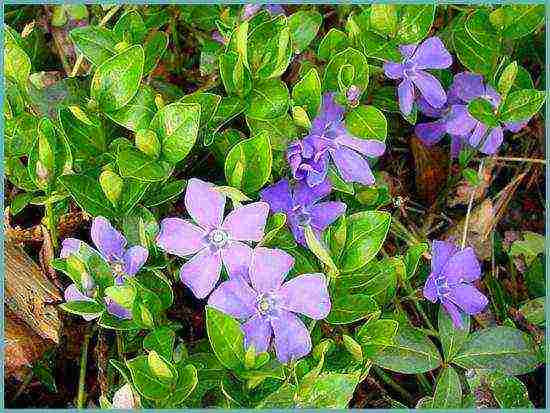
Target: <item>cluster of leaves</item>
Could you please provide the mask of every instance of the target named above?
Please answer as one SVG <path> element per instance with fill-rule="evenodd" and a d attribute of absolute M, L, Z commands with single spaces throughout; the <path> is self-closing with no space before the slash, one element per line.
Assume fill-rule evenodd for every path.
<path fill-rule="evenodd" d="M 339 101 L 349 105 L 344 125 L 355 138 L 387 140 L 389 114 L 399 112 L 395 87 L 384 80 L 382 66 L 386 60 L 401 61 L 398 45 L 420 42 L 434 31 L 436 13 L 447 22 L 437 32 L 465 69 L 481 74 L 504 95 L 498 113 L 483 99 L 469 103 L 470 115 L 490 126 L 527 119 L 539 112 L 545 95 L 536 90 L 529 71 L 517 64 L 526 43 L 544 22 L 544 6 L 459 7 L 459 11 L 445 5 L 374 5 L 334 7 L 332 19 L 343 27 L 329 27 L 319 8 L 311 6 L 295 7 L 289 17 L 262 9 L 245 21 L 240 6 L 125 7 L 110 29 L 104 20 L 69 31 L 78 54 L 91 65 L 87 76 L 66 78 L 50 86 L 39 85 L 33 74 L 39 70 L 39 61 L 33 60 L 27 38 L 6 26 L 5 60 L 6 177 L 20 191 L 10 202 L 10 214 L 17 215 L 29 204 L 46 206 L 44 220 L 56 245 L 57 222 L 69 209 L 71 200 L 89 215 L 107 217 L 122 230 L 130 245 L 141 245 L 149 250 L 149 263 L 127 285 L 115 286 L 110 268 L 87 246 L 69 258 L 51 264 L 79 285 L 83 274 L 89 274 L 102 293 L 132 311 L 132 320 L 117 319 L 96 301 L 67 303 L 62 307 L 73 314 L 98 316 L 100 328 L 117 331 L 119 355 L 110 364 L 141 398 L 142 407 L 347 407 L 357 387 L 375 368 L 419 376 L 425 384 L 425 373 L 438 370 L 437 381 L 416 406 L 427 408 L 476 407 L 474 389 L 488 385 L 500 407 L 531 406 L 522 382 L 513 376 L 532 372 L 544 359 L 542 350 L 508 318 L 505 325 L 473 330 L 466 315 L 464 331 L 454 329 L 447 314 L 439 311 L 436 327 L 415 328 L 400 303 L 409 298 L 425 314 L 413 288 L 421 287 L 428 273 L 422 257 L 429 250 L 426 243 L 409 245 L 402 256 L 390 256 L 382 249 L 392 223 L 392 215 L 379 209 L 392 201 L 383 183 L 370 187 L 344 182 L 333 169 L 328 172 L 337 198 L 347 202 L 348 212 L 328 228 L 321 240 L 306 230 L 307 249 L 297 244 L 285 225 L 286 217 L 282 212 L 270 216 L 261 245 L 284 249 L 296 259 L 295 274 L 323 272 L 330 276 L 331 311 L 325 321 L 309 324 L 314 348 L 310 356 L 284 366 L 271 355 L 246 348 L 240 322 L 210 306 L 205 310 L 207 340 L 187 344 L 176 336 L 183 327 L 167 313 L 174 303 L 174 289 L 181 288 L 173 263 L 154 246 L 159 223 L 185 189 L 185 179 L 200 153 L 213 153 L 224 174 L 206 171 L 228 186 L 219 187 L 237 204 L 257 197 L 260 189 L 288 173 L 284 154 L 290 142 L 306 134 L 319 110 L 323 92 L 339 92 Z M 207 85 L 186 95 L 153 78 L 161 62 L 177 59 L 180 27 L 193 37 L 200 54 L 194 58 Z M 520 309 L 526 319 L 540 326 L 543 322 L 543 299 L 537 295 Z M 530 237 L 511 247 L 510 256 L 524 255 L 530 264 L 539 262 Z M 62 27 L 71 13 L 87 19 L 87 10 L 56 9 L 51 25 Z M 353 85 L 361 91 L 356 104 L 345 103 L 345 94 Z M 442 69 L 437 76 L 447 87 L 453 73 Z M 419 115 L 416 109 L 404 119 L 414 126 Z M 224 44 L 211 39 L 214 32 L 222 37 Z M 461 166 L 467 167 L 469 157 L 460 157 Z M 105 408 L 111 405 L 105 396 L 101 398 Z"/>

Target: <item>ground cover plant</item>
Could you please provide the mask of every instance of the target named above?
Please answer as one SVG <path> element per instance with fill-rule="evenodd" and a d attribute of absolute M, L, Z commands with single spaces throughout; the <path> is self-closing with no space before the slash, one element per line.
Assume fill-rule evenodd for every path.
<path fill-rule="evenodd" d="M 544 5 L 388 5 L 71 5 L 6 5 L 4 30 L 5 306 L 5 403 L 7 407 L 198 408 L 508 408 L 545 407 L 544 142 L 545 74 Z"/>

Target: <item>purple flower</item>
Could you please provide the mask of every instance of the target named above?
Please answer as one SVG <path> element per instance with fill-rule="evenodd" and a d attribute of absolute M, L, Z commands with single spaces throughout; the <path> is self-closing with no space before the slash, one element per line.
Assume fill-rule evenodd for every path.
<path fill-rule="evenodd" d="M 101 257 L 108 263 L 115 278 L 115 285 L 123 285 L 125 277 L 133 277 L 141 268 L 148 258 L 148 250 L 141 246 L 134 246 L 126 249 L 127 241 L 123 235 L 118 231 L 104 217 L 96 217 L 92 223 L 91 238 L 98 250 Z M 64 294 L 66 301 L 72 301 L 79 300 L 92 301 L 96 291 L 96 286 L 92 278 L 86 272 L 82 277 L 80 288 L 75 284 L 69 285 Z M 83 242 L 73 238 L 68 238 L 63 241 L 60 257 L 65 258 L 78 252 Z M 120 318 L 131 319 L 131 312 L 107 297 L 105 300 L 108 312 Z M 96 317 L 83 317 L 88 320 Z"/>
<path fill-rule="evenodd" d="M 461 317 L 461 311 L 471 315 L 480 313 L 488 303 L 487 298 L 471 284 L 480 277 L 481 271 L 479 263 L 471 246 L 461 250 L 453 243 L 442 241 L 434 241 L 432 245 L 432 258 L 431 271 L 423 290 L 424 297 L 435 303 L 439 300 L 451 318 L 454 326 L 458 328 L 463 328 Z"/>
<path fill-rule="evenodd" d="M 504 128 L 500 126 L 490 129 L 485 125 L 471 116 L 468 111 L 468 103 L 477 98 L 483 98 L 489 101 L 495 109 L 501 104 L 501 97 L 491 86 L 483 84 L 483 76 L 467 72 L 456 74 L 447 96 L 447 104 L 443 107 L 438 109 L 433 107 L 424 98 L 419 98 L 417 102 L 420 109 L 427 116 L 440 118 L 436 121 L 418 124 L 415 128 L 416 135 L 428 146 L 439 142 L 446 133 L 451 136 L 451 155 L 455 158 L 466 143 L 477 148 L 485 154 L 495 154 L 503 141 L 503 130 L 509 130 L 517 133 L 527 122 L 522 122 L 506 124 Z"/>
<path fill-rule="evenodd" d="M 440 108 L 446 103 L 446 95 L 438 79 L 423 69 L 443 69 L 449 67 L 452 63 L 452 57 L 445 47 L 442 41 L 437 37 L 430 37 L 425 40 L 419 45 L 413 44 L 400 46 L 399 50 L 404 59 L 399 63 L 389 61 L 384 64 L 384 69 L 386 76 L 392 79 L 403 79 L 398 86 L 398 91 L 399 105 L 402 112 L 406 115 L 411 113 L 415 98 L 416 90 L 420 93 L 433 108 Z"/>
<path fill-rule="evenodd" d="M 209 183 L 194 178 L 189 180 L 185 196 L 185 205 L 189 214 L 198 226 L 186 220 L 178 218 L 167 218 L 162 221 L 157 243 L 160 248 L 169 253 L 182 257 L 193 256 L 181 267 L 180 278 L 193 292 L 196 297 L 203 298 L 209 294 L 219 280 L 222 261 L 230 277 L 248 277 L 247 271 L 253 249 L 242 241 L 258 241 L 262 239 L 269 209 L 269 205 L 263 202 L 257 202 L 236 208 L 223 219 L 226 197 Z"/>
<path fill-rule="evenodd" d="M 223 45 L 224 45 L 228 42 L 227 41 L 221 34 L 218 30 L 214 30 L 211 34 L 211 38 L 215 41 Z"/>
<path fill-rule="evenodd" d="M 358 104 L 358 100 L 361 94 L 361 91 L 357 86 L 353 85 L 348 88 L 348 89 L 346 93 L 346 98 L 349 104 L 355 106 Z"/>
<path fill-rule="evenodd" d="M 310 187 L 318 186 L 327 178 L 329 157 L 331 158 L 343 179 L 348 182 L 356 182 L 366 185 L 373 185 L 375 180 L 366 157 L 382 156 L 386 146 L 382 141 L 357 138 L 349 134 L 344 124 L 344 108 L 334 102 L 334 93 L 326 93 L 323 97 L 323 103 L 319 114 L 313 121 L 310 133 L 304 138 L 291 144 L 287 152 L 287 159 L 290 165 L 294 178 L 298 180 L 305 180 Z"/>
<path fill-rule="evenodd" d="M 268 4 L 264 5 L 258 4 L 247 4 L 243 7 L 242 14 L 242 19 L 247 20 L 254 16 L 262 7 L 266 9 L 271 15 L 286 14 L 282 6 L 277 4 Z"/>
<path fill-rule="evenodd" d="M 312 188 L 308 187 L 304 181 L 299 181 L 292 192 L 288 180 L 284 179 L 277 183 L 261 191 L 260 193 L 262 200 L 268 203 L 272 212 L 284 212 L 287 216 L 287 220 L 297 242 L 306 247 L 304 231 L 306 226 L 311 226 L 316 235 L 320 239 L 321 232 L 340 216 L 345 213 L 346 205 L 341 202 L 317 202 L 322 198 L 330 194 L 331 188 L 327 180 Z"/>
<path fill-rule="evenodd" d="M 250 269 L 250 285 L 240 278 L 232 279 L 221 284 L 210 296 L 208 304 L 234 317 L 245 321 L 242 327 L 245 337 L 245 343 L 247 347 L 252 345 L 257 353 L 268 351 L 272 335 L 274 338 L 274 345 L 279 362 L 285 363 L 306 356 L 311 350 L 311 339 L 308 329 L 295 313 L 299 313 L 317 320 L 325 318 L 329 314 L 331 306 L 324 274 L 308 274 L 300 275 L 284 283 L 283 282 L 294 263 L 293 257 L 280 250 L 257 247 L 253 253 Z"/>

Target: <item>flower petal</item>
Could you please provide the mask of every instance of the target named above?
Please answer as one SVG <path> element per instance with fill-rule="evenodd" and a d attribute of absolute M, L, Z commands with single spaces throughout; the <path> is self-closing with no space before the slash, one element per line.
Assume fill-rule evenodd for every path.
<path fill-rule="evenodd" d="M 436 277 L 432 272 L 428 277 L 426 281 L 425 285 L 423 289 L 423 293 L 424 297 L 430 301 L 435 303 L 438 299 L 436 286 L 435 279 Z"/>
<path fill-rule="evenodd" d="M 305 238 L 304 226 L 299 223 L 298 215 L 294 213 L 287 214 L 287 221 L 295 240 L 302 246 L 307 247 L 307 244 Z"/>
<path fill-rule="evenodd" d="M 91 229 L 91 238 L 103 257 L 108 261 L 112 261 L 122 259 L 127 241 L 124 236 L 111 225 L 108 220 L 102 217 L 96 217 L 93 221 Z"/>
<path fill-rule="evenodd" d="M 261 200 L 268 203 L 271 211 L 275 213 L 278 212 L 285 212 L 291 209 L 292 205 L 292 199 L 290 185 L 288 179 L 282 179 L 276 183 L 260 191 L 260 196 Z"/>
<path fill-rule="evenodd" d="M 180 272 L 180 278 L 183 283 L 191 289 L 194 295 L 198 298 L 204 298 L 211 292 L 219 279 L 222 263 L 221 254 L 218 252 L 211 252 L 207 247 L 193 257 L 182 266 Z"/>
<path fill-rule="evenodd" d="M 446 277 L 449 286 L 464 282 L 472 282 L 480 278 L 481 274 L 481 267 L 473 249 L 474 248 L 469 247 L 457 252 L 449 259 L 442 269 L 441 273 Z"/>
<path fill-rule="evenodd" d="M 222 283 L 217 288 L 210 296 L 208 300 L 209 305 L 234 317 L 240 319 L 250 318 L 255 312 L 255 305 L 257 294 L 249 285 L 240 278 L 236 278 Z"/>
<path fill-rule="evenodd" d="M 257 314 L 241 325 L 241 327 L 245 335 L 245 347 L 254 346 L 256 353 L 265 352 L 268 350 L 272 334 L 272 329 L 269 321 L 260 315 Z"/>
<path fill-rule="evenodd" d="M 60 258 L 66 258 L 74 253 L 78 252 L 80 248 L 82 241 L 79 240 L 74 238 L 67 238 L 63 240 L 62 244 L 62 248 L 60 254 Z"/>
<path fill-rule="evenodd" d="M 454 135 L 450 135 L 451 139 L 451 156 L 454 158 L 458 157 L 466 141 L 466 138 L 461 136 Z"/>
<path fill-rule="evenodd" d="M 483 76 L 468 72 L 463 72 L 454 76 L 453 82 L 449 89 L 449 98 L 455 97 L 466 103 L 467 103 L 476 98 L 482 96 L 485 92 L 485 87 L 483 83 Z"/>
<path fill-rule="evenodd" d="M 328 173 L 328 157 L 326 153 L 321 156 L 317 162 L 312 162 L 306 166 L 308 166 L 306 181 L 309 186 L 312 187 L 319 185 L 325 181 Z"/>
<path fill-rule="evenodd" d="M 453 303 L 447 300 L 443 300 L 442 304 L 445 310 L 449 315 L 451 318 L 454 327 L 458 329 L 463 329 L 464 325 L 462 320 L 462 316 L 460 311 L 458 307 Z"/>
<path fill-rule="evenodd" d="M 410 114 L 412 110 L 414 99 L 414 87 L 412 81 L 408 79 L 404 79 L 398 86 L 398 92 L 399 106 L 402 113 L 406 115 Z"/>
<path fill-rule="evenodd" d="M 421 70 L 417 70 L 413 79 L 414 84 L 419 90 L 422 95 L 430 105 L 436 108 L 441 108 L 446 102 L 447 98 L 445 92 L 438 79 L 434 76 L 426 72 Z"/>
<path fill-rule="evenodd" d="M 342 202 L 334 202 L 322 202 L 313 206 L 310 210 L 311 222 L 312 227 L 322 231 L 332 223 L 340 216 L 344 214 L 346 210 L 346 204 Z"/>
<path fill-rule="evenodd" d="M 487 127 L 481 122 L 477 122 L 475 127 L 472 133 L 468 139 L 469 144 L 474 147 L 477 147 L 485 136 L 487 132 Z"/>
<path fill-rule="evenodd" d="M 290 312 L 281 310 L 278 315 L 270 320 L 274 335 L 274 341 L 277 358 L 281 363 L 285 363 L 296 360 L 305 356 L 311 351 L 312 344 L 309 332 L 303 322 L 296 316 Z"/>
<path fill-rule="evenodd" d="M 278 291 L 282 299 L 282 305 L 285 309 L 296 313 L 300 313 L 317 320 L 323 319 L 329 314 L 331 306 L 330 298 L 328 293 L 326 277 L 322 274 L 305 274 L 296 277 L 285 283 L 281 287 Z"/>
<path fill-rule="evenodd" d="M 416 101 L 418 109 L 425 115 L 429 117 L 436 118 L 443 117 L 445 110 L 445 108 L 435 108 L 430 105 L 423 96 L 422 97 L 421 95 L 417 97 Z"/>
<path fill-rule="evenodd" d="M 473 315 L 477 314 L 484 310 L 488 303 L 488 299 L 476 288 L 470 284 L 460 284 L 451 291 L 448 298 L 450 300 L 468 314 Z"/>
<path fill-rule="evenodd" d="M 485 139 L 480 149 L 481 152 L 488 155 L 491 155 L 496 153 L 500 147 L 503 141 L 503 131 L 500 126 L 492 129 L 489 133 Z"/>
<path fill-rule="evenodd" d="M 140 245 L 131 247 L 127 250 L 123 257 L 124 267 L 123 271 L 129 276 L 133 276 L 140 270 L 143 265 L 147 260 L 148 256 L 148 250 Z"/>
<path fill-rule="evenodd" d="M 334 162 L 342 178 L 347 182 L 357 182 L 366 185 L 372 185 L 376 182 L 374 176 L 366 159 L 356 152 L 344 146 L 341 146 L 335 150 L 331 151 Z"/>
<path fill-rule="evenodd" d="M 251 247 L 241 242 L 234 241 L 230 241 L 228 245 L 221 250 L 222 259 L 228 274 L 230 278 L 242 278 L 244 281 L 249 282 L 249 270 L 253 251 Z"/>
<path fill-rule="evenodd" d="M 527 119 L 527 120 L 515 122 L 507 123 L 505 125 L 505 130 L 507 130 L 513 133 L 517 133 L 527 125 L 530 119 Z"/>
<path fill-rule="evenodd" d="M 299 182 L 295 185 L 293 193 L 293 201 L 292 206 L 308 206 L 318 201 L 331 193 L 331 185 L 329 180 L 326 179 L 319 184 L 313 187 L 308 186 L 305 182 Z"/>
<path fill-rule="evenodd" d="M 226 197 L 220 192 L 215 190 L 213 184 L 193 178 L 188 181 L 185 197 L 185 205 L 189 214 L 194 220 L 198 224 L 205 229 L 210 230 L 219 227 L 222 223 Z"/>
<path fill-rule="evenodd" d="M 414 43 L 413 44 L 401 45 L 399 46 L 399 50 L 402 56 L 406 58 L 411 58 L 418 47 L 418 44 Z"/>
<path fill-rule="evenodd" d="M 253 252 L 250 270 L 250 277 L 253 288 L 260 293 L 273 291 L 279 288 L 288 273 L 294 264 L 294 258 L 289 254 L 279 249 L 271 249 L 263 247 L 256 247 Z"/>
<path fill-rule="evenodd" d="M 206 235 L 205 231 L 199 227 L 185 220 L 178 218 L 166 218 L 161 223 L 160 231 L 156 240 L 157 245 L 163 250 L 169 253 L 182 257 L 194 254 L 201 250 L 204 246 L 203 240 Z"/>
<path fill-rule="evenodd" d="M 345 134 L 347 135 L 341 135 L 337 137 L 336 142 L 342 145 L 344 145 L 366 156 L 373 157 L 377 157 L 382 156 L 386 148 L 386 146 L 384 142 L 374 139 L 364 139 L 356 138 L 352 136 Z"/>
<path fill-rule="evenodd" d="M 132 314 L 130 310 L 123 307 L 111 299 L 106 299 L 105 301 L 107 305 L 107 312 L 119 318 L 124 319 L 132 319 Z"/>
<path fill-rule="evenodd" d="M 404 74 L 403 72 L 404 68 L 402 64 L 394 62 L 388 61 L 390 62 L 385 62 L 383 66 L 385 75 L 389 78 L 392 79 L 398 79 L 402 78 Z"/>
<path fill-rule="evenodd" d="M 228 214 L 223 223 L 222 228 L 228 231 L 232 239 L 243 241 L 254 241 L 258 242 L 263 238 L 268 212 L 269 214 L 269 204 L 265 202 L 255 202 L 253 203 L 236 208 Z"/>
<path fill-rule="evenodd" d="M 65 289 L 64 294 L 64 298 L 66 302 L 73 301 L 94 301 L 93 299 L 83 294 L 77 287 L 75 283 L 71 284 Z"/>
<path fill-rule="evenodd" d="M 426 146 L 430 146 L 435 144 L 441 140 L 445 134 L 447 128 L 446 123 L 443 119 L 438 121 L 418 124 L 415 127 L 415 134 Z"/>
<path fill-rule="evenodd" d="M 464 136 L 470 133 L 475 128 L 477 121 L 469 114 L 468 109 L 466 105 L 452 105 L 449 114 L 446 119 L 447 129 L 447 133 L 457 135 Z"/>
<path fill-rule="evenodd" d="M 431 256 L 432 254 L 431 267 L 431 272 L 434 274 L 439 275 L 442 271 L 449 260 L 458 250 L 458 247 L 454 243 L 445 241 L 434 240 L 432 243 Z"/>
<path fill-rule="evenodd" d="M 344 116 L 345 109 L 344 107 L 336 103 L 335 96 L 336 94 L 332 92 L 328 92 L 323 95 L 322 106 L 320 111 L 321 115 L 320 116 L 326 123 L 331 122 L 335 122 L 342 119 L 343 114 Z"/>
<path fill-rule="evenodd" d="M 425 40 L 419 45 L 411 59 L 413 61 L 414 61 L 419 69 L 443 69 L 452 65 L 452 57 L 441 40 L 436 35 Z"/>

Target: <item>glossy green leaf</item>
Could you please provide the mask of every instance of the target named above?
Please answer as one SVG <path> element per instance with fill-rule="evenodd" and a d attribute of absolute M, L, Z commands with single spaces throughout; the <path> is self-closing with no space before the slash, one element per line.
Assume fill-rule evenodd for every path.
<path fill-rule="evenodd" d="M 505 101 L 500 108 L 499 113 L 499 119 L 503 122 L 516 122 L 526 120 L 536 114 L 541 108 L 544 103 L 546 96 L 545 92 L 532 89 L 528 90 L 522 90 L 513 92 L 508 95 Z"/>
<path fill-rule="evenodd" d="M 221 101 L 222 97 L 216 94 L 207 92 L 195 92 L 195 93 L 187 95 L 181 98 L 179 102 L 186 104 L 199 104 L 201 109 L 200 125 L 202 127 L 206 125 L 210 122 L 214 115 Z"/>
<path fill-rule="evenodd" d="M 246 111 L 246 115 L 253 119 L 264 120 L 275 119 L 285 114 L 288 109 L 289 101 L 289 93 L 285 83 L 278 79 L 270 79 L 255 83 L 248 99 L 248 107 Z"/>
<path fill-rule="evenodd" d="M 383 113 L 374 106 L 360 106 L 350 111 L 346 116 L 345 123 L 350 134 L 356 137 L 367 139 L 375 139 L 383 141 L 386 139 L 387 133 L 387 120 Z"/>
<path fill-rule="evenodd" d="M 375 31 L 383 35 L 393 37 L 397 29 L 397 7 L 393 4 L 372 4 L 370 11 L 370 27 Z"/>
<path fill-rule="evenodd" d="M 444 357 L 447 362 L 452 361 L 455 356 L 461 349 L 468 337 L 470 328 L 470 316 L 461 312 L 461 316 L 463 324 L 463 328 L 459 329 L 454 326 L 450 317 L 446 311 L 441 307 L 438 314 L 438 325 L 439 337 L 442 345 Z"/>
<path fill-rule="evenodd" d="M 497 27 L 501 30 L 503 36 L 510 39 L 518 39 L 531 33 L 544 24 L 544 20 L 545 12 L 544 5 L 540 4 L 512 4 L 508 5 L 504 5 L 493 13 L 499 12 L 496 23 L 492 18 L 490 22 L 495 22 Z"/>
<path fill-rule="evenodd" d="M 507 376 L 496 371 L 488 376 L 487 381 L 492 393 L 498 404 L 503 409 L 526 408 L 534 408 L 533 404 L 529 399 L 529 394 L 526 386 L 522 381 L 515 377 L 511 376 Z"/>
<path fill-rule="evenodd" d="M 300 53 L 306 49 L 315 37 L 322 23 L 323 18 L 317 11 L 311 10 L 301 10 L 292 14 L 288 19 L 288 25 L 290 29 L 290 36 L 294 53 Z"/>
<path fill-rule="evenodd" d="M 345 33 L 335 28 L 331 28 L 323 38 L 319 44 L 318 48 L 317 55 L 320 59 L 327 61 L 333 56 L 338 53 L 346 49 L 349 45 L 348 39 Z"/>
<path fill-rule="evenodd" d="M 323 91 L 334 91 L 339 90 L 338 76 L 342 67 L 345 65 L 350 65 L 353 69 L 354 73 L 350 82 L 362 90 L 366 90 L 369 79 L 369 67 L 365 55 L 356 49 L 348 48 L 334 56 L 330 61 L 326 67 L 323 80 Z"/>
<path fill-rule="evenodd" d="M 60 304 L 60 308 L 70 313 L 83 316 L 98 316 L 105 310 L 105 306 L 95 301 L 69 301 L 62 304 Z"/>
<path fill-rule="evenodd" d="M 321 101 L 321 82 L 316 68 L 312 68 L 295 84 L 292 90 L 292 96 L 293 104 L 301 107 L 305 109 L 311 120 L 317 115 Z"/>
<path fill-rule="evenodd" d="M 401 44 L 408 44 L 421 41 L 429 32 L 433 22 L 435 13 L 436 5 L 434 4 L 424 4 L 412 5 L 403 5 L 400 11 L 400 17 L 396 37 Z"/>
<path fill-rule="evenodd" d="M 323 373 L 318 376 L 313 376 L 301 382 L 297 390 L 295 399 L 297 408 L 333 408 L 346 409 L 359 382 L 359 375 L 355 374 Z"/>
<path fill-rule="evenodd" d="M 59 178 L 60 182 L 68 191 L 74 200 L 84 211 L 93 216 L 103 216 L 107 218 L 111 218 L 115 216 L 116 212 L 102 190 L 100 185 L 97 180 L 84 175 L 65 175 Z"/>
<path fill-rule="evenodd" d="M 495 111 L 491 103 L 487 100 L 483 98 L 477 98 L 468 103 L 468 111 L 471 116 L 491 128 L 496 128 L 499 124 L 497 118 L 494 112 Z"/>
<path fill-rule="evenodd" d="M 147 356 L 142 355 L 125 362 L 131 374 L 133 384 L 138 392 L 147 399 L 160 400 L 167 398 L 171 394 L 172 388 L 171 383 L 159 378 L 154 374 L 149 365 Z"/>
<path fill-rule="evenodd" d="M 507 66 L 504 70 L 500 76 L 498 83 L 498 91 L 500 95 L 505 97 L 508 93 L 512 87 L 515 82 L 516 77 L 518 72 L 518 66 L 516 60 Z"/>
<path fill-rule="evenodd" d="M 172 169 L 172 167 L 167 162 L 154 159 L 146 155 L 137 149 L 130 148 L 122 150 L 118 155 L 117 162 L 122 176 L 136 179 L 145 182 L 154 182 L 163 180 L 168 177 Z"/>
<path fill-rule="evenodd" d="M 352 295 L 347 295 L 335 298 L 332 301 L 330 314 L 327 316 L 326 321 L 331 324 L 348 324 L 373 315 L 378 309 L 377 303 L 369 296 L 362 294 L 356 294 Z"/>
<path fill-rule="evenodd" d="M 520 313 L 524 316 L 527 321 L 536 325 L 544 326 L 545 322 L 545 297 L 540 297 L 529 301 L 522 305 L 519 309 Z"/>
<path fill-rule="evenodd" d="M 285 151 L 287 148 L 289 143 L 298 137 L 298 131 L 292 120 L 288 114 L 284 114 L 283 116 L 273 119 L 263 120 L 254 119 L 246 116 L 246 120 L 249 127 L 251 136 L 254 136 L 265 132 L 269 137 L 270 143 L 273 150 Z"/>
<path fill-rule="evenodd" d="M 239 322 L 234 319 L 230 316 L 212 307 L 206 306 L 206 323 L 208 336 L 213 350 L 221 363 L 227 368 L 231 370 L 239 370 L 243 368 L 245 350 L 244 349 L 244 335 L 241 329 Z"/>
<path fill-rule="evenodd" d="M 357 340 L 362 347 L 363 354 L 365 358 L 371 358 L 378 353 L 384 350 L 388 346 L 393 344 L 400 324 L 397 321 L 389 319 L 377 319 L 374 317 L 360 327 L 356 335 Z"/>
<path fill-rule="evenodd" d="M 130 44 L 141 44 L 144 40 L 147 34 L 147 30 L 143 18 L 137 10 L 131 10 L 124 13 L 117 21 L 113 27 L 113 31 L 118 37 L 120 41 L 124 41 Z"/>
<path fill-rule="evenodd" d="M 120 125 L 135 132 L 148 127 L 156 112 L 155 95 L 153 89 L 146 85 L 141 85 L 136 94 L 130 101 L 128 104 L 116 111 L 105 113 L 109 118 Z"/>
<path fill-rule="evenodd" d="M 420 260 L 424 253 L 429 252 L 429 247 L 427 243 L 418 243 L 408 248 L 408 249 L 404 257 L 404 261 L 406 268 L 406 278 L 411 279 L 417 271 Z"/>
<path fill-rule="evenodd" d="M 116 34 L 110 30 L 102 27 L 94 26 L 86 26 L 84 27 L 78 27 L 70 31 L 70 39 L 74 42 L 76 47 L 93 65 L 98 66 L 117 53 L 116 46 L 119 41 Z"/>
<path fill-rule="evenodd" d="M 168 45 L 169 39 L 167 34 L 163 32 L 155 32 L 153 35 L 149 36 L 143 46 L 144 50 L 144 64 L 143 75 L 145 76 L 151 73 L 156 67 L 159 61 L 163 56 Z"/>
<path fill-rule="evenodd" d="M 433 401 L 433 408 L 440 409 L 456 409 L 462 407 L 462 389 L 460 379 L 457 373 L 453 367 L 447 367 L 442 369 L 437 380 Z"/>
<path fill-rule="evenodd" d="M 88 117 L 80 118 L 74 114 L 82 110 L 76 106 L 69 108 L 64 108 L 59 111 L 59 119 L 70 146 L 74 159 L 92 160 L 102 154 L 106 151 L 106 141 L 103 127 L 97 119 L 90 120 Z"/>
<path fill-rule="evenodd" d="M 177 180 L 162 185 L 161 188 L 147 196 L 143 203 L 147 207 L 151 207 L 161 205 L 174 199 L 178 197 L 184 190 L 186 186 L 186 181 L 182 180 Z"/>
<path fill-rule="evenodd" d="M 5 37 L 4 60 L 4 72 L 5 76 L 13 79 L 24 89 L 26 89 L 31 69 L 31 61 L 28 55 L 20 46 L 15 39 L 12 33 L 8 29 L 4 31 Z"/>

